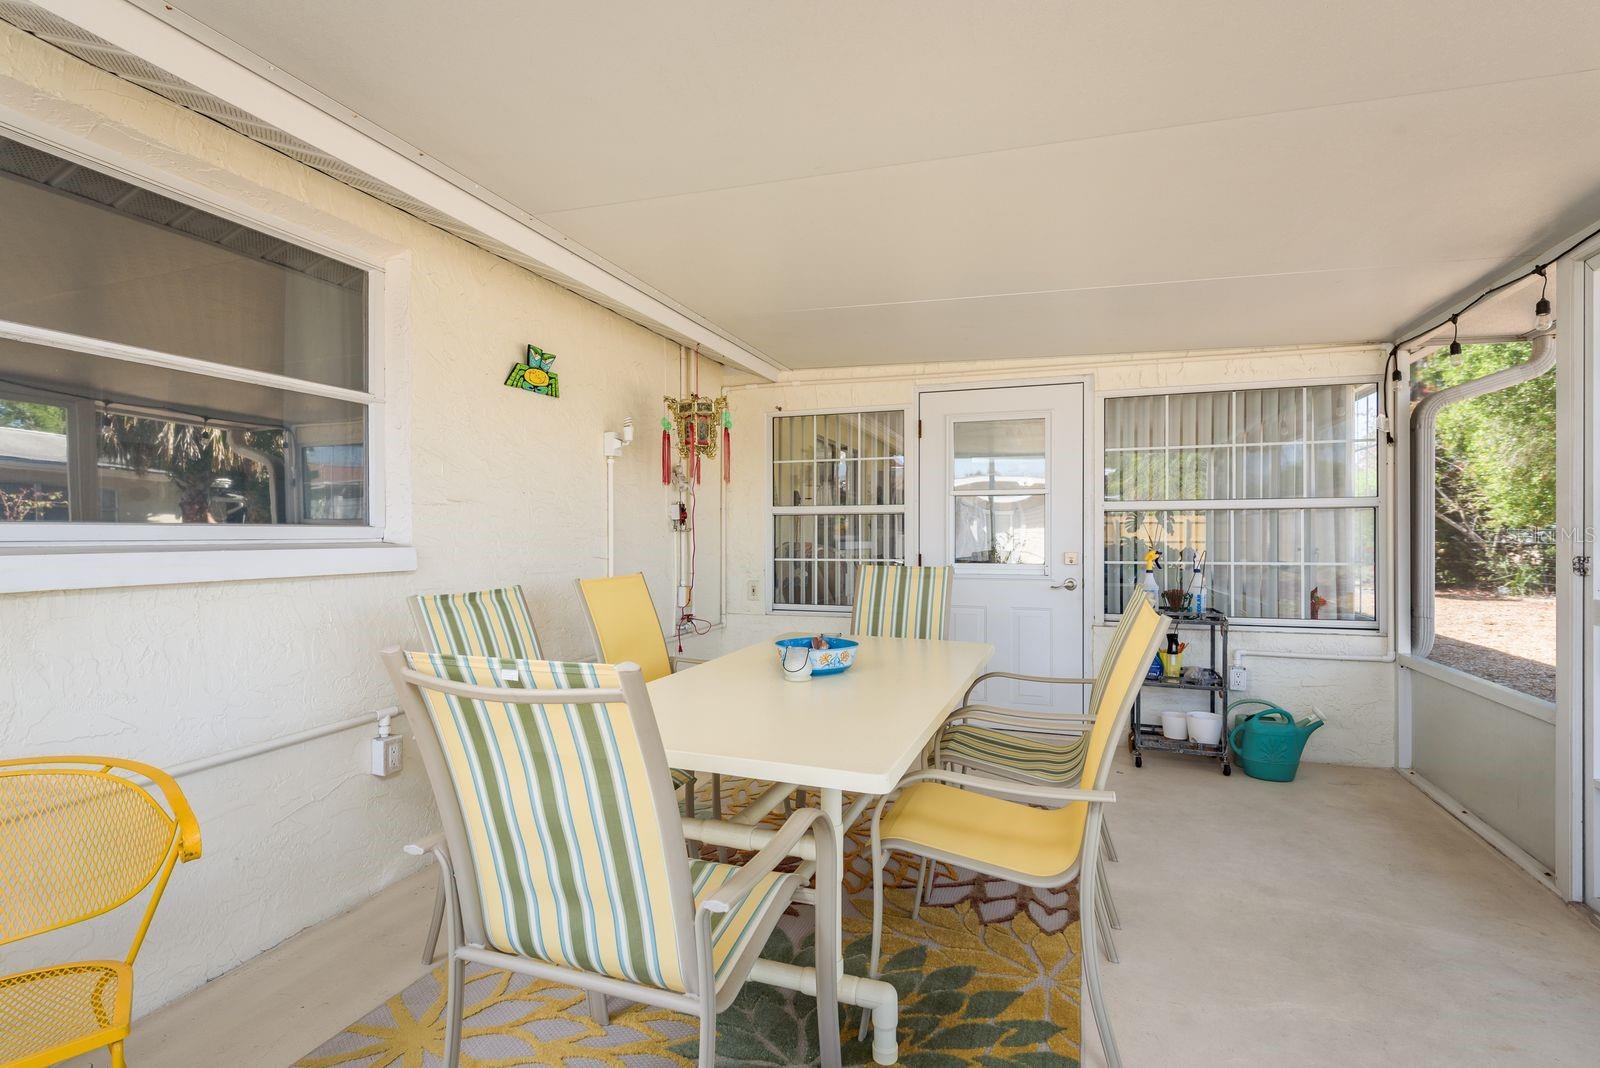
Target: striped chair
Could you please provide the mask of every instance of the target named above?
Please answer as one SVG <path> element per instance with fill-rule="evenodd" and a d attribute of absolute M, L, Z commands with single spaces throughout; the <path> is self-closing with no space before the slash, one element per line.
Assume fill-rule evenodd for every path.
<path fill-rule="evenodd" d="M 947 633 L 952 585 L 953 568 L 949 566 L 918 566 L 863 564 L 857 567 L 850 633 L 857 635 L 933 639 L 944 639 Z"/>
<path fill-rule="evenodd" d="M 1094 716 L 1006 709 L 969 702 L 978 685 L 995 677 L 1050 684 L 1091 685 L 1088 710 L 1098 709 L 1114 668 L 1119 661 L 1139 613 L 1125 609 L 1095 678 L 1032 676 L 1002 671 L 986 672 L 970 685 L 959 708 L 949 716 L 935 743 L 934 766 L 954 769 L 975 770 L 1010 780 L 1047 786 L 1068 786 L 1081 781 Z M 1122 927 L 1103 866 L 1097 874 L 1104 921 L 1100 929 L 1101 948 L 1109 961 L 1118 961 L 1112 931 Z M 1101 833 L 1107 859 L 1115 863 L 1117 858 L 1108 823 L 1102 820 Z M 928 869 L 925 863 L 919 877 L 919 896 Z"/>
<path fill-rule="evenodd" d="M 533 660 L 541 656 L 538 639 L 521 585 L 475 591 L 416 595 L 410 599 L 411 612 L 429 651 L 446 654 Z M 422 957 L 424 965 L 432 964 L 445 912 L 445 887 L 441 881 L 437 891 Z M 692 805 L 694 776 L 690 773 L 674 771 L 674 788 L 686 787 L 685 804 Z"/>
<path fill-rule="evenodd" d="M 877 801 L 870 823 L 874 913 L 871 975 L 879 975 L 883 905 L 883 870 L 888 854 L 896 851 L 949 864 L 1025 886 L 1054 889 L 1078 881 L 1083 944 L 1093 945 L 1101 921 L 1099 868 L 1104 807 L 1117 798 L 1106 790 L 1115 746 L 1125 729 L 1146 668 L 1165 630 L 1165 621 L 1141 593 L 1134 596 L 1125 610 L 1129 626 L 1091 706 L 1092 720 L 1079 775 L 1071 787 L 1036 785 L 933 768 L 905 775 L 894 793 Z M 1097 953 L 1082 954 L 1083 982 L 1109 1068 L 1121 1063 L 1100 990 Z"/>
<path fill-rule="evenodd" d="M 736 997 L 781 915 L 814 871 L 823 886 L 835 883 L 837 832 L 825 814 L 811 809 L 791 814 L 770 842 L 742 867 L 688 858 L 664 752 L 641 671 L 637 666 L 453 656 L 388 649 L 383 658 L 415 733 L 443 821 L 446 846 L 431 851 L 448 885 L 449 947 L 445 1064 L 459 1064 L 466 964 L 473 963 L 580 987 L 588 993 L 590 1012 L 604 1025 L 607 994 L 699 1016 L 701 1068 L 715 1064 L 716 1014 Z M 840 1065 L 835 973 L 826 967 L 817 971 L 819 1039 L 825 1065 Z M 833 895 L 823 894 L 817 908 L 817 959 L 830 960 L 837 951 Z M 818 858 L 791 874 L 775 870 L 782 858 L 806 852 Z"/>

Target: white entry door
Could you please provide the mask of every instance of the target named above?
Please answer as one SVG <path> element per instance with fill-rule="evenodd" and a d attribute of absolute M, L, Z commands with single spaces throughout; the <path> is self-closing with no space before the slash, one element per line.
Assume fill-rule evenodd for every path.
<path fill-rule="evenodd" d="M 919 413 L 919 546 L 923 563 L 955 565 L 949 638 L 991 643 L 997 651 L 990 668 L 1044 676 L 1082 677 L 1088 674 L 1084 458 L 1089 445 L 1082 383 L 922 392 Z M 1082 711 L 1085 687 L 998 681 L 986 683 L 979 700 L 1029 710 Z"/>

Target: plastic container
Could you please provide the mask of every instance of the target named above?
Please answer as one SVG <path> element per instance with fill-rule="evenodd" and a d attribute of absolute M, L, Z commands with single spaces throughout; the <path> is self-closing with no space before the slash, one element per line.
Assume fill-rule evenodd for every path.
<path fill-rule="evenodd" d="M 1217 745 L 1221 741 L 1223 726 L 1223 717 L 1221 713 L 1210 711 L 1201 710 L 1188 712 L 1188 730 L 1190 739 L 1202 745 Z"/>
<path fill-rule="evenodd" d="M 811 637 L 788 638 L 775 641 L 786 679 L 790 681 L 805 681 L 811 678 L 840 674 L 853 664 L 859 643 L 853 640 L 830 635 L 824 637 L 827 646 L 821 649 L 811 648 Z"/>
<path fill-rule="evenodd" d="M 1161 714 L 1163 736 L 1168 739 L 1180 741 L 1188 739 L 1189 714 L 1181 711 L 1170 712 L 1164 710 Z"/>
<path fill-rule="evenodd" d="M 1242 706 L 1266 706 L 1259 710 L 1236 720 L 1229 734 L 1229 742 L 1237 757 L 1237 763 L 1246 774 L 1254 778 L 1278 782 L 1290 782 L 1295 778 L 1304 747 L 1310 736 L 1324 724 L 1321 715 L 1315 715 L 1299 722 L 1286 709 L 1258 699 L 1243 699 L 1231 703 L 1228 710 L 1233 711 Z"/>

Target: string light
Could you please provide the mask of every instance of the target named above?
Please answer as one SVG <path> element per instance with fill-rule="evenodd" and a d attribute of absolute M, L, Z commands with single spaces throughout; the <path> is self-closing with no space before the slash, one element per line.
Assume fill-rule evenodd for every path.
<path fill-rule="evenodd" d="M 1539 265 L 1534 269 L 1541 279 L 1541 293 L 1535 307 L 1534 329 L 1542 333 L 1550 330 L 1554 324 L 1551 308 L 1551 303 L 1547 297 L 1548 279 L 1544 265 Z"/>
<path fill-rule="evenodd" d="M 1460 365 L 1463 350 L 1459 338 L 1458 315 L 1452 315 L 1449 320 L 1453 333 L 1448 352 L 1453 364 Z"/>

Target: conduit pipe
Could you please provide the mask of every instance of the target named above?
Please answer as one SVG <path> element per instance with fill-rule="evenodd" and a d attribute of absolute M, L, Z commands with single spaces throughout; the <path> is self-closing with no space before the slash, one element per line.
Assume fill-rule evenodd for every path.
<path fill-rule="evenodd" d="M 1556 351 L 1553 331 L 1531 337 L 1532 351 L 1529 359 L 1521 364 L 1432 393 L 1417 404 L 1411 415 L 1412 470 L 1412 656 L 1426 658 L 1434 642 L 1435 526 L 1434 516 L 1436 421 L 1439 413 L 1448 405 L 1482 396 L 1535 378 L 1556 366 Z"/>
<path fill-rule="evenodd" d="M 391 706 L 358 716 L 296 732 L 263 742 L 203 758 L 170 766 L 164 769 L 170 775 L 177 778 L 234 763 L 310 741 L 355 729 L 375 725 L 381 718 L 403 715 L 403 711 Z"/>

